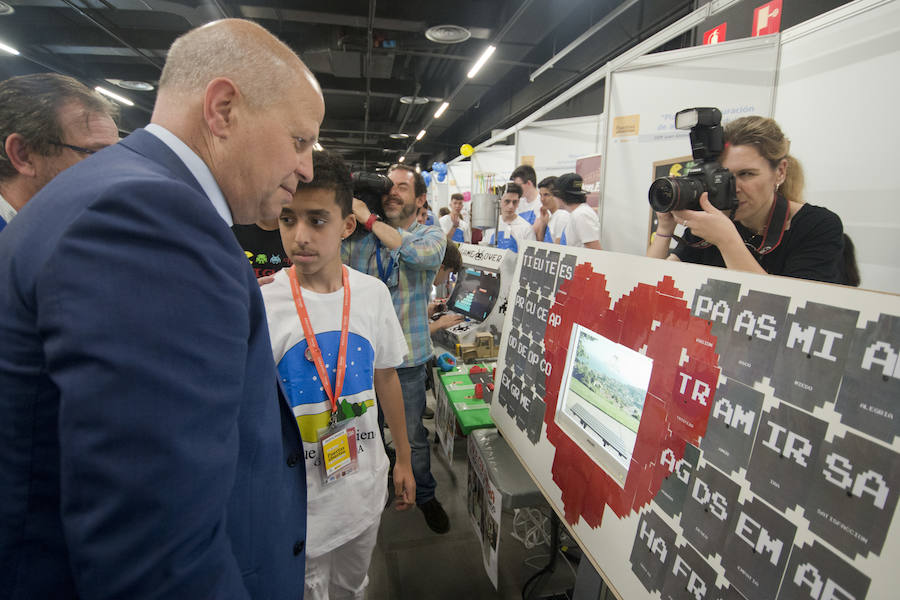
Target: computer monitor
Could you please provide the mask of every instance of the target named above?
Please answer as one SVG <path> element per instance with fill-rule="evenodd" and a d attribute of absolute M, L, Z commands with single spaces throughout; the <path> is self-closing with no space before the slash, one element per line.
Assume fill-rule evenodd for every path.
<path fill-rule="evenodd" d="M 568 355 L 555 416 L 556 423 L 571 438 L 608 474 L 623 488 L 629 470 L 653 365 L 652 359 L 576 323 L 572 329 Z"/>
<path fill-rule="evenodd" d="M 491 313 L 500 291 L 500 278 L 497 272 L 469 267 L 464 267 L 451 294 L 447 303 L 447 309 L 462 314 L 475 321 L 481 322 Z"/>

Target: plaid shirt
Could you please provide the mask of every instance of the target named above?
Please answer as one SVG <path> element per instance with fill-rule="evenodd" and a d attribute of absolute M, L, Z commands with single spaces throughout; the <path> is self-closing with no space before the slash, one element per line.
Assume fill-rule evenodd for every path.
<path fill-rule="evenodd" d="M 390 270 L 389 265 L 393 262 L 393 269 L 385 282 L 390 292 L 395 310 L 403 330 L 410 351 L 400 368 L 416 366 L 424 363 L 434 354 L 430 336 L 427 309 L 434 277 L 442 262 L 446 246 L 446 238 L 440 227 L 422 225 L 415 221 L 407 230 L 399 230 L 402 238 L 401 246 L 392 251 L 380 244 L 380 250 L 384 275 Z M 376 277 L 380 277 L 376 253 L 376 236 L 371 233 L 359 239 L 344 241 L 342 247 L 342 262 L 352 268 Z"/>

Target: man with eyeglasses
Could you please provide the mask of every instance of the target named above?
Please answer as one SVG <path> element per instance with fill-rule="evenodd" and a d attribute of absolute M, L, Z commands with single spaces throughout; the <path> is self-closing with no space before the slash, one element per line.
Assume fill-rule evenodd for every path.
<path fill-rule="evenodd" d="M 34 195 L 59 173 L 90 155 L 118 141 L 118 129 L 114 119 L 118 116 L 116 107 L 101 96 L 75 79 L 67 76 L 49 73 L 16 76 L 0 83 L 0 214 L 0 231 L 14 217 Z"/>

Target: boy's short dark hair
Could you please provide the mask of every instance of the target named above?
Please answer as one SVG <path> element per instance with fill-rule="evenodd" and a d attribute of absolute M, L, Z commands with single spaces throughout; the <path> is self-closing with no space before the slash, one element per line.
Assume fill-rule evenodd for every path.
<path fill-rule="evenodd" d="M 455 243 L 447 243 L 445 253 L 442 262 L 442 267 L 454 273 L 458 273 L 462 268 L 462 257 Z"/>
<path fill-rule="evenodd" d="M 552 193 L 556 184 L 557 178 L 556 176 L 548 176 L 540 181 L 540 183 L 536 186 L 539 188 L 547 188 Z"/>
<path fill-rule="evenodd" d="M 530 181 L 533 185 L 537 185 L 536 173 L 534 168 L 528 165 L 517 166 L 510 176 L 510 181 L 519 178 L 524 182 Z"/>
<path fill-rule="evenodd" d="M 451 195 L 450 200 L 464 200 L 464 198 L 463 194 L 459 193 L 455 193 Z"/>
<path fill-rule="evenodd" d="M 310 189 L 318 189 L 333 190 L 335 194 L 335 201 L 340 208 L 342 217 L 346 217 L 352 213 L 352 181 L 348 167 L 340 155 L 326 150 L 312 152 L 313 159 L 314 179 L 308 183 L 300 182 L 297 190 Z"/>
<path fill-rule="evenodd" d="M 442 217 L 450 214 L 450 209 L 447 207 L 441 207 L 439 210 L 439 217 Z"/>
<path fill-rule="evenodd" d="M 392 172 L 398 170 L 403 170 L 412 174 L 414 179 L 414 195 L 417 199 L 420 196 L 427 194 L 428 189 L 425 183 L 423 175 L 410 166 L 402 163 L 397 163 L 390 166 L 388 170 L 388 175 Z"/>
<path fill-rule="evenodd" d="M 504 194 L 509 193 L 515 194 L 521 198 L 523 191 L 521 186 L 513 182 L 508 182 L 505 187 Z"/>

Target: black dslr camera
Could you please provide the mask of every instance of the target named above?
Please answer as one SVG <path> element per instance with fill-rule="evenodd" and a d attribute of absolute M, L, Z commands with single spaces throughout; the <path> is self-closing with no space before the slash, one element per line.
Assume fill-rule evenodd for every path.
<path fill-rule="evenodd" d="M 381 220 L 385 218 L 382 203 L 382 197 L 390 193 L 394 183 L 386 176 L 381 174 L 362 172 L 355 172 L 351 174 L 353 193 L 353 197 L 361 200 L 365 203 L 372 214 L 377 214 Z M 363 223 L 358 223 L 354 235 L 367 233 Z"/>
<path fill-rule="evenodd" d="M 654 211 L 661 213 L 677 210 L 700 210 L 699 200 L 702 193 L 707 192 L 710 203 L 720 210 L 728 212 L 731 219 L 738 205 L 734 175 L 719 163 L 718 159 L 724 148 L 724 134 L 721 124 L 721 112 L 716 108 L 693 108 L 680 111 L 675 115 L 675 125 L 678 130 L 690 129 L 690 136 L 694 165 L 680 177 L 666 177 L 655 179 L 649 190 L 649 202 Z"/>

